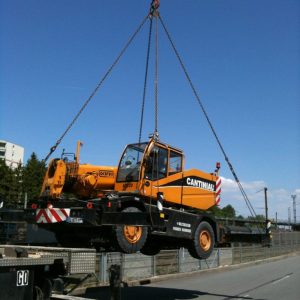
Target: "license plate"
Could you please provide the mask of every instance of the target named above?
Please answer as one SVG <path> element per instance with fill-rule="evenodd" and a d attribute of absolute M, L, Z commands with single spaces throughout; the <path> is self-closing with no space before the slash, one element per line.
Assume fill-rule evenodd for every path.
<path fill-rule="evenodd" d="M 16 286 L 27 286 L 29 283 L 29 270 L 18 270 L 17 273 L 17 279 Z"/>
<path fill-rule="evenodd" d="M 78 217 L 69 217 L 68 219 L 67 217 L 67 222 L 70 223 L 82 224 L 83 223 L 83 219 Z"/>

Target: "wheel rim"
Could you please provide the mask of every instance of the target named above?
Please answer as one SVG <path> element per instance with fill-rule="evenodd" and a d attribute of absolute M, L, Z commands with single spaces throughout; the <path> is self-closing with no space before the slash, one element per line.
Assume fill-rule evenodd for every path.
<path fill-rule="evenodd" d="M 200 234 L 199 239 L 201 247 L 204 251 L 208 251 L 210 249 L 212 241 L 211 242 L 211 237 L 209 232 L 205 230 L 203 230 Z"/>
<path fill-rule="evenodd" d="M 142 227 L 138 226 L 124 226 L 124 235 L 127 241 L 132 244 L 137 243 L 140 239 L 142 235 Z"/>

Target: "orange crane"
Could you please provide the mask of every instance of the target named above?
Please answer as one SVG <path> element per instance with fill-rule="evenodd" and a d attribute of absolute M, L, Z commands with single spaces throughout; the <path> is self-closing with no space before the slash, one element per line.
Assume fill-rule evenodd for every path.
<path fill-rule="evenodd" d="M 154 255 L 162 249 L 183 246 L 187 247 L 193 256 L 199 258 L 205 258 L 209 256 L 220 236 L 219 229 L 213 216 L 204 212 L 219 202 L 220 192 L 219 164 L 214 172 L 208 173 L 194 169 L 184 170 L 184 156 L 183 151 L 162 142 L 154 136 L 148 142 L 131 144 L 127 145 L 122 155 L 117 168 L 86 165 L 81 165 L 77 162 L 67 162 L 62 159 L 51 161 L 44 181 L 42 194 L 48 201 L 41 200 L 34 208 L 35 219 L 38 224 L 55 232 L 58 239 L 63 246 L 81 246 L 92 243 L 107 250 L 117 250 L 129 253 L 140 251 L 145 254 Z M 77 196 L 76 200 L 58 196 L 62 196 L 61 191 L 69 191 Z M 89 184 L 88 189 L 83 183 L 85 178 L 87 182 L 98 182 L 98 185 Z M 100 172 L 107 173 L 111 172 L 111 176 L 96 176 Z M 101 192 L 100 197 L 95 197 L 96 192 Z M 97 180 L 89 180 L 95 175 Z"/>

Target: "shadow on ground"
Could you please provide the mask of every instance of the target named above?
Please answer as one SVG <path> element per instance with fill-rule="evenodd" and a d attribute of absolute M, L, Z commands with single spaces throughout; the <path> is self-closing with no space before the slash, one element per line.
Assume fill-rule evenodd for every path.
<path fill-rule="evenodd" d="M 168 288 L 156 287 L 139 286 L 137 287 L 130 287 L 121 289 L 121 299 L 125 300 L 178 300 L 201 299 L 201 296 L 212 296 L 216 297 L 215 299 L 239 299 L 250 300 L 254 298 L 249 297 L 244 297 L 232 295 L 216 294 L 198 291 L 196 290 L 189 290 Z M 110 300 L 110 287 L 102 287 L 100 288 L 88 288 L 85 294 L 80 296 L 93 299 L 102 300 Z"/>

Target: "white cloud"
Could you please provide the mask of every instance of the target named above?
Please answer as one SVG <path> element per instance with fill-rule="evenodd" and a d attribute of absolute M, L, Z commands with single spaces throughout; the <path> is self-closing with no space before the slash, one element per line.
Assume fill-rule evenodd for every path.
<path fill-rule="evenodd" d="M 293 221 L 293 208 L 291 194 L 297 194 L 298 204 L 300 201 L 300 189 L 295 189 L 294 191 L 290 191 L 283 188 L 279 188 L 277 189 L 267 189 L 268 207 L 269 217 L 274 219 L 277 211 L 278 219 L 287 220 L 288 218 L 288 207 L 291 207 L 291 217 Z M 246 204 L 237 184 L 234 180 L 222 177 L 222 190 L 220 206 L 223 207 L 229 204 L 235 208 L 237 215 L 249 216 L 251 214 Z M 265 215 L 265 205 L 264 188 L 268 185 L 263 181 L 254 181 L 250 182 L 241 182 L 241 184 L 256 213 L 256 214 Z M 298 210 L 297 215 L 297 222 L 300 222 L 300 205 L 296 206 Z"/>

